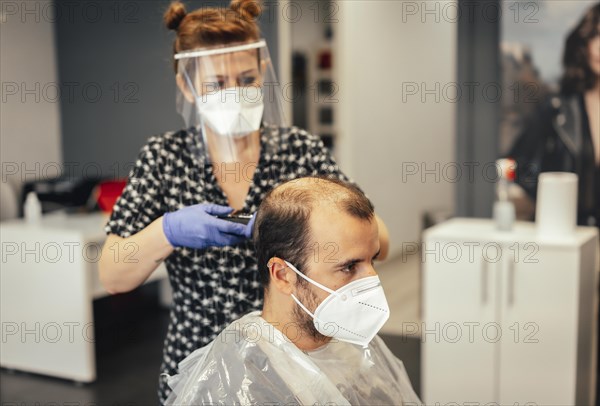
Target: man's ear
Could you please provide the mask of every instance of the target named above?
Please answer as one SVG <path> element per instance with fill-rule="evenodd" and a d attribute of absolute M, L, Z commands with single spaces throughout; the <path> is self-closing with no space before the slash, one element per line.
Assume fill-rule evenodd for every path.
<path fill-rule="evenodd" d="M 288 296 L 293 293 L 296 282 L 296 275 L 294 271 L 289 268 L 285 261 L 277 257 L 273 257 L 268 262 L 268 266 L 270 278 L 270 286 L 279 292 Z"/>
<path fill-rule="evenodd" d="M 181 73 L 177 73 L 176 76 L 176 82 L 178 87 L 188 102 L 193 103 L 195 103 L 194 97 L 191 91 L 191 90 L 183 78 Z"/>

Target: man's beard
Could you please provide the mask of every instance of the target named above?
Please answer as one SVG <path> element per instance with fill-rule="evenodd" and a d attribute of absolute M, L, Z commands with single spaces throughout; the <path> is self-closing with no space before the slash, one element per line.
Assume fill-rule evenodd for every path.
<path fill-rule="evenodd" d="M 303 310 L 300 306 L 296 304 L 293 310 L 293 316 L 303 335 L 306 334 L 316 341 L 321 342 L 327 341 L 330 337 L 325 336 L 318 331 L 315 326 L 312 317 Z M 316 296 L 311 290 L 307 288 L 308 283 L 301 281 L 297 282 L 298 292 L 298 300 L 313 314 L 317 307 L 318 298 Z"/>

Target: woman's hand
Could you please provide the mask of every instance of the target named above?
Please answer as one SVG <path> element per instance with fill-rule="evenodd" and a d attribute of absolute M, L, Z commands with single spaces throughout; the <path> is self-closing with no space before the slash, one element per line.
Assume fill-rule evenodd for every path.
<path fill-rule="evenodd" d="M 232 212 L 234 208 L 213 204 L 196 204 L 163 215 L 163 231 L 170 244 L 176 247 L 186 247 L 198 249 L 203 249 L 213 246 L 225 246 L 238 244 L 251 236 L 254 218 L 246 225 L 241 224 L 217 218 L 216 215 L 226 215 Z"/>

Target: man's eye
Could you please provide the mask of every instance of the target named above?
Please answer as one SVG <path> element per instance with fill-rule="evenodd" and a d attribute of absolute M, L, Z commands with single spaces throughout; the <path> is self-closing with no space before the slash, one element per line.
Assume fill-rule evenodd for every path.
<path fill-rule="evenodd" d="M 345 272 L 355 272 L 357 264 L 355 263 L 354 263 L 347 266 L 342 270 Z"/>

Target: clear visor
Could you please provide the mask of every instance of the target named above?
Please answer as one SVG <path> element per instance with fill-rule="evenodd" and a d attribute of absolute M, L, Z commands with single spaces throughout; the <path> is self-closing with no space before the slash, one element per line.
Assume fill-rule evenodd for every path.
<path fill-rule="evenodd" d="M 210 162 L 245 162 L 256 158 L 260 152 L 261 138 L 266 132 L 263 128 L 286 127 L 282 106 L 280 86 L 276 78 L 265 40 L 255 42 L 193 50 L 175 54 L 178 63 L 177 86 L 178 84 L 177 107 L 185 122 L 187 128 L 196 130 L 201 142 L 199 153 L 204 154 Z"/>

